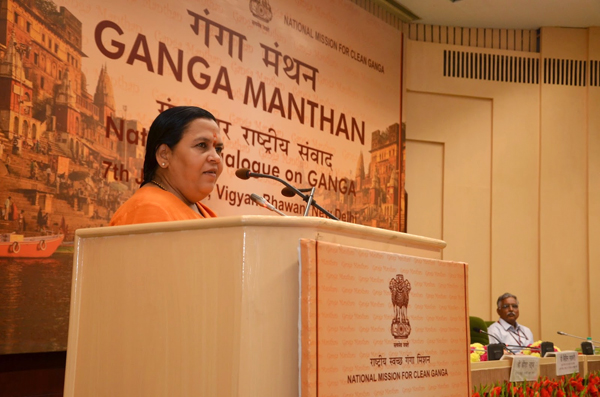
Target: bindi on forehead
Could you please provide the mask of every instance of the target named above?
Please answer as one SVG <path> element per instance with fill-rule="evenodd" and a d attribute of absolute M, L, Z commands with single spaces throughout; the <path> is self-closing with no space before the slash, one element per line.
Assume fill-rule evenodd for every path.
<path fill-rule="evenodd" d="M 215 131 L 217 132 L 212 132 L 212 138 L 213 146 L 217 147 L 218 146 L 223 146 L 223 143 L 222 136 L 220 133 L 220 131 Z"/>

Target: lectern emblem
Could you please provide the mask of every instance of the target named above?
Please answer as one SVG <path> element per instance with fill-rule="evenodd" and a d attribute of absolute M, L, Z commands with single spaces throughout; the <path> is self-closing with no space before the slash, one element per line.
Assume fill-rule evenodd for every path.
<path fill-rule="evenodd" d="M 273 16 L 272 12 L 271 7 L 268 0 L 250 0 L 249 4 L 250 10 L 254 17 L 258 18 L 265 22 L 270 22 Z"/>
<path fill-rule="evenodd" d="M 406 339 L 410 335 L 411 329 L 410 322 L 407 315 L 407 308 L 409 301 L 409 296 L 411 289 L 410 281 L 404 279 L 403 274 L 397 274 L 396 277 L 390 280 L 389 287 L 391 294 L 391 298 L 394 308 L 394 316 L 391 327 L 391 334 L 396 339 Z"/>

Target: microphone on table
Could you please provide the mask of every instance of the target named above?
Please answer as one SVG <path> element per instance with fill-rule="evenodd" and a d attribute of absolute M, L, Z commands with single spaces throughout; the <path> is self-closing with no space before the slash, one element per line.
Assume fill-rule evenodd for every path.
<path fill-rule="evenodd" d="M 473 328 L 473 331 L 485 334 L 492 337 L 498 341 L 500 345 L 504 346 L 508 351 L 514 355 L 517 354 L 510 348 L 537 350 L 539 350 L 542 357 L 544 357 L 546 353 L 550 352 L 554 352 L 554 346 L 552 342 L 543 342 L 539 348 L 533 348 L 525 346 L 515 345 L 507 345 L 501 342 L 495 335 L 488 333 L 484 331 L 479 328 Z M 490 345 L 488 345 L 488 357 L 489 355 L 489 351 Z"/>
<path fill-rule="evenodd" d="M 573 335 L 561 331 L 557 331 L 557 334 L 564 336 L 568 336 L 573 338 L 582 339 L 580 340 L 588 341 L 588 339 L 586 338 Z M 591 340 L 589 342 L 595 343 L 596 344 L 600 344 L 600 342 Z"/>
<path fill-rule="evenodd" d="M 528 349 L 533 351 L 536 352 L 540 351 L 540 348 L 538 347 L 533 347 L 517 345 L 506 345 L 507 348 L 510 348 L 520 350 L 518 349 L 523 350 Z"/>
<path fill-rule="evenodd" d="M 302 191 L 306 189 L 298 189 L 294 187 L 284 180 L 280 178 L 271 175 L 251 172 L 248 168 L 239 168 L 235 173 L 238 178 L 245 180 L 249 179 L 250 177 L 259 178 L 264 178 L 276 180 L 284 185 L 297 195 L 301 197 L 307 204 L 307 210 L 305 213 L 305 217 L 308 213 L 308 209 L 312 203 L 313 205 L 323 213 L 330 218 L 335 220 L 339 220 L 339 219 L 312 200 L 312 195 L 305 195 Z M 308 190 L 313 190 L 314 194 L 314 188 Z"/>
<path fill-rule="evenodd" d="M 515 353 L 504 343 L 494 335 L 487 332 L 477 327 L 471 328 L 475 332 L 484 334 L 488 336 L 488 337 L 492 337 L 498 341 L 498 343 L 488 345 L 488 360 L 491 356 L 493 358 L 489 361 L 499 360 L 502 355 L 504 349 L 508 350 L 508 351 L 514 355 Z M 491 345 L 491 350 L 489 349 Z"/>
<path fill-rule="evenodd" d="M 594 341 L 590 339 L 577 336 L 566 333 L 561 331 L 557 331 L 557 334 L 564 336 L 567 336 L 575 338 L 584 340 L 584 342 L 581 342 L 581 346 L 582 352 L 585 355 L 594 355 L 595 353 L 595 349 L 593 343 L 599 344 L 600 342 Z"/>
<path fill-rule="evenodd" d="M 517 351 L 522 351 L 526 349 L 536 353 L 539 353 L 541 357 L 545 357 L 546 354 L 555 351 L 553 342 L 545 341 L 547 342 L 542 342 L 540 346 L 538 347 L 527 346 L 513 345 L 506 345 L 507 349 L 517 349 Z M 513 354 L 515 354 L 514 351 Z"/>
<path fill-rule="evenodd" d="M 492 337 L 498 341 L 498 343 L 504 345 L 504 343 L 494 335 L 482 330 L 483 329 L 477 328 L 479 327 L 475 327 L 471 329 L 477 333 L 481 333 Z"/>
<path fill-rule="evenodd" d="M 283 216 L 287 216 L 287 215 L 279 210 L 271 204 L 264 198 L 263 197 L 256 194 L 252 193 L 250 197 L 256 204 L 262 207 L 266 208 L 279 214 Z"/>

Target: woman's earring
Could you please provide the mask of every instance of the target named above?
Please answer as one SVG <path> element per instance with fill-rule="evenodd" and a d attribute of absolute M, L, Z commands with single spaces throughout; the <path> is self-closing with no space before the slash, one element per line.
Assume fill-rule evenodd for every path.
<path fill-rule="evenodd" d="M 165 163 L 162 163 L 163 168 L 165 165 Z"/>

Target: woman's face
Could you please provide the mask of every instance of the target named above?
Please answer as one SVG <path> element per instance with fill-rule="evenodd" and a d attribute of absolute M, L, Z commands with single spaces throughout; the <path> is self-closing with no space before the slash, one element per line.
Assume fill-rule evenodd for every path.
<path fill-rule="evenodd" d="M 182 135 L 182 139 L 171 149 L 167 149 L 167 163 L 162 176 L 171 187 L 189 204 L 202 200 L 211 193 L 223 169 L 223 165 L 221 156 L 224 145 L 219 132 L 219 128 L 215 120 L 203 119 L 196 119 L 189 123 Z M 160 167 L 162 159 L 157 158 Z"/>

